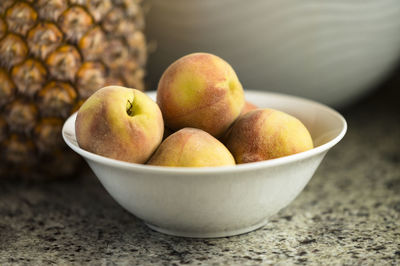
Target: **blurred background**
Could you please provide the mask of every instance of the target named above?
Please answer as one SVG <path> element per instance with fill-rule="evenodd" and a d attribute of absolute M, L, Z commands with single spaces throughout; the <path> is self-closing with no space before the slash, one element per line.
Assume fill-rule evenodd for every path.
<path fill-rule="evenodd" d="M 203 1 L 172 0 L 168 1 L 150 0 L 147 27 L 147 37 L 150 42 L 154 41 L 156 49 L 149 57 L 148 71 L 152 89 L 156 88 L 157 81 L 165 68 L 172 62 L 185 54 L 197 51 L 204 51 L 217 54 L 233 65 L 244 87 L 251 90 L 263 90 L 281 92 L 310 98 L 335 107 L 347 106 L 376 87 L 392 72 L 400 54 L 400 3 L 396 0 L 335 1 L 259 0 L 249 2 L 237 0 Z"/>

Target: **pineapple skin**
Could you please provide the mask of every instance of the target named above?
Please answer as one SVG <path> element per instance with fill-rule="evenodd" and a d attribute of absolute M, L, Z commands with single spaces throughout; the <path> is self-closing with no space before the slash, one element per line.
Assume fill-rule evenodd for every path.
<path fill-rule="evenodd" d="M 144 34 L 144 15 L 140 0 L 0 0 L 0 178 L 9 177 L 64 177 L 76 174 L 82 163 L 80 158 L 67 148 L 62 140 L 61 133 L 62 124 L 69 115 L 78 109 L 85 99 L 101 87 L 109 85 L 122 85 L 144 91 L 144 80 L 147 57 L 146 42 Z"/>

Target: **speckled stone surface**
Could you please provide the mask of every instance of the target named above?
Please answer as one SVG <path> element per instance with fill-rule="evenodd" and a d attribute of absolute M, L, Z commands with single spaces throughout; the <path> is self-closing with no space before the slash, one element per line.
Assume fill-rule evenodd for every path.
<path fill-rule="evenodd" d="M 281 265 L 296 264 L 319 265 L 400 265 L 400 114 L 397 88 L 376 93 L 343 113 L 349 123 L 349 131 L 344 140 L 329 153 L 307 187 L 293 203 L 271 219 L 270 223 L 256 231 L 235 237 L 203 240 L 173 237 L 154 232 L 115 203 L 102 187 L 95 177 L 88 173 L 83 177 L 72 180 L 46 182 L 6 180 L 0 181 L 0 265 L 17 264 L 36 265 L 40 264 L 139 265 L 167 265 L 182 264 L 205 265 L 244 265 L 267 264 Z"/>

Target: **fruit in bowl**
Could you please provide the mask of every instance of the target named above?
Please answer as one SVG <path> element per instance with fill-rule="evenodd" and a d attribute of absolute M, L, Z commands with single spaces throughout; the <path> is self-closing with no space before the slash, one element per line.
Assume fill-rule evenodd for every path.
<path fill-rule="evenodd" d="M 245 103 L 241 112 L 240 116 L 241 116 L 249 112 L 258 108 L 257 106 L 252 103 L 248 101 L 245 101 Z"/>
<path fill-rule="evenodd" d="M 124 162 L 95 154 L 80 148 L 76 141 L 75 126 L 76 114 L 72 115 L 63 126 L 63 138 L 69 147 L 84 158 L 110 195 L 124 208 L 137 217 L 154 230 L 173 235 L 199 238 L 229 236 L 249 232 L 265 225 L 271 217 L 295 199 L 307 184 L 328 151 L 342 139 L 346 131 L 346 122 L 340 114 L 325 105 L 297 97 L 280 94 L 245 90 L 245 98 L 262 108 L 279 109 L 299 119 L 308 129 L 315 145 L 313 149 L 292 155 L 264 161 L 229 166 L 211 167 L 165 167 Z M 156 98 L 155 92 L 147 92 L 152 99 Z"/>
<path fill-rule="evenodd" d="M 63 139 L 74 151 L 83 156 L 106 189 L 118 203 L 155 230 L 172 235 L 192 237 L 218 237 L 235 235 L 251 231 L 264 225 L 270 217 L 289 204 L 303 189 L 330 148 L 340 141 L 346 132 L 346 123 L 342 116 L 328 107 L 308 100 L 281 94 L 250 91 L 245 91 L 238 101 L 230 101 L 228 96 L 231 91 L 225 88 L 215 90 L 216 86 L 205 86 L 197 81 L 205 79 L 202 66 L 198 73 L 198 59 L 185 63 L 185 67 L 172 73 L 179 81 L 180 71 L 189 71 L 190 75 L 182 75 L 185 82 L 168 88 L 165 93 L 162 82 L 156 97 L 161 106 L 161 112 L 154 101 L 156 93 L 148 93 L 150 98 L 134 90 L 120 87 L 105 88 L 92 95 L 77 113 L 67 120 L 63 128 Z M 174 105 L 175 112 L 182 112 L 176 117 L 181 123 L 169 123 L 165 117 L 169 115 L 168 103 Z M 174 127 L 160 145 L 164 130 L 163 117 L 166 121 L 166 128 Z M 188 118 L 199 128 L 189 128 L 183 118 Z M 142 149 L 143 145 L 149 144 L 149 135 L 154 137 L 149 149 Z M 227 148 L 213 136 L 223 136 Z M 244 109 L 245 99 L 254 104 Z M 136 131 L 138 138 L 127 136 Z M 177 80 L 172 79 L 166 84 L 173 84 Z M 197 108 L 191 109 L 191 102 Z M 178 101 L 182 95 L 182 105 Z M 225 81 L 219 84 L 230 83 Z"/>
<path fill-rule="evenodd" d="M 283 112 L 272 109 L 265 108 L 251 111 L 239 118 L 232 127 L 226 139 L 226 144 L 228 148 L 234 156 L 237 163 L 246 163 L 271 159 L 277 158 L 305 151 L 313 148 L 313 142 L 309 132 L 302 122 L 294 117 Z"/>
<path fill-rule="evenodd" d="M 211 54 L 205 53 L 194 53 L 183 57 L 171 64 L 164 72 L 159 82 L 157 92 L 157 101 L 163 114 L 166 126 L 174 130 L 176 130 L 186 127 L 192 127 L 201 129 L 216 137 L 221 137 L 229 127 L 240 114 L 244 105 L 244 96 L 242 86 L 233 68 L 225 61 L 221 58 Z"/>
<path fill-rule="evenodd" d="M 144 163 L 148 161 L 153 152 L 157 150 L 148 163 L 153 165 L 168 166 L 199 167 L 231 165 L 237 163 L 246 163 L 282 157 L 307 150 L 313 147 L 312 139 L 306 127 L 297 119 L 280 111 L 269 109 L 257 109 L 257 106 L 245 100 L 242 86 L 232 67 L 224 60 L 214 55 L 206 53 L 194 53 L 180 58 L 168 67 L 161 78 L 157 92 L 157 104 L 140 91 L 117 86 L 105 87 L 95 93 L 83 104 L 78 113 L 76 121 L 76 135 L 79 146 L 86 150 L 115 159 L 136 163 Z M 166 138 L 159 147 L 164 135 L 164 120 L 167 127 L 178 131 Z M 227 147 L 217 140 L 213 136 L 220 137 Z"/>
<path fill-rule="evenodd" d="M 203 130 L 192 128 L 183 128 L 166 138 L 155 153 L 148 162 L 149 165 L 188 167 L 221 166 L 235 165 L 235 159 L 226 147 L 218 140 Z"/>
<path fill-rule="evenodd" d="M 80 107 L 76 120 L 76 135 L 79 146 L 88 151 L 115 159 L 136 163 L 144 163 L 155 150 L 161 142 L 164 131 L 164 125 L 161 112 L 156 103 L 141 91 L 118 86 L 108 86 L 97 91 Z"/>

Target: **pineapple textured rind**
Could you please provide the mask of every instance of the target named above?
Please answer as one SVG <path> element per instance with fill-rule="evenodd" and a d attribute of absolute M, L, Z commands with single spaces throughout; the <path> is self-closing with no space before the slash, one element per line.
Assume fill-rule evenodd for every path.
<path fill-rule="evenodd" d="M 82 104 L 84 100 L 99 88 L 109 85 L 121 85 L 144 90 L 145 65 L 147 60 L 147 48 L 144 32 L 144 15 L 139 0 L 38 0 L 34 1 L 12 0 L 0 0 L 0 150 L 0 176 L 64 176 L 73 174 L 81 161 L 77 156 L 67 149 L 61 138 L 61 128 L 64 120 Z"/>

